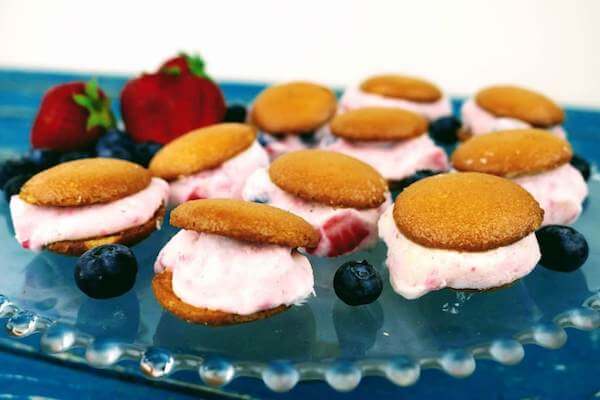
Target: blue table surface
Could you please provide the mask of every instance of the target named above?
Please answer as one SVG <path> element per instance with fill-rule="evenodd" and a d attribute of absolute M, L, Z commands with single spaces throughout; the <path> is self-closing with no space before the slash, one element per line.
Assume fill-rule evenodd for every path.
<path fill-rule="evenodd" d="M 400 388 L 381 378 L 365 378 L 359 387 L 351 393 L 337 393 L 324 383 L 309 382 L 299 384 L 288 394 L 276 394 L 266 389 L 261 381 L 252 379 L 236 379 L 220 393 L 210 390 L 199 392 L 191 388 L 183 388 L 168 383 L 150 381 L 140 377 L 121 375 L 115 372 L 98 370 L 82 365 L 75 365 L 28 351 L 25 345 L 21 349 L 2 345 L 9 339 L 6 333 L 0 333 L 0 399 L 88 399 L 120 398 L 137 399 L 159 398 L 170 399 L 259 398 L 277 399 L 281 398 L 300 399 L 312 398 L 345 399 L 405 398 L 484 399 L 585 399 L 600 398 L 600 331 L 584 332 L 568 329 L 569 340 L 562 349 L 551 351 L 528 344 L 525 359 L 518 365 L 509 367 L 489 361 L 480 361 L 474 374 L 465 379 L 457 379 L 435 370 L 427 370 L 415 386 Z M 85 75 L 28 71 L 0 70 L 0 137 L 3 143 L 25 150 L 23 136 L 27 137 L 43 92 L 51 86 L 59 83 L 90 78 Z M 568 108 L 566 129 L 576 131 L 578 137 L 600 138 L 600 111 Z M 226 83 L 222 86 L 228 101 L 251 98 L 262 86 L 257 84 L 242 87 Z M 126 77 L 101 77 L 100 83 L 110 97 L 117 98 Z M 600 145 L 586 150 L 586 154 L 596 160 L 600 160 Z"/>

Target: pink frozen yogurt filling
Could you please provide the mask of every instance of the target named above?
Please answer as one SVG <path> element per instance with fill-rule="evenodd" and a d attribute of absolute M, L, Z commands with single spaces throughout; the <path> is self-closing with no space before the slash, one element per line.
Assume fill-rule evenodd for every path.
<path fill-rule="evenodd" d="M 388 181 L 395 181 L 400 180 L 413 174 L 417 171 L 426 169 L 438 171 L 446 171 L 449 167 L 447 155 L 443 149 L 435 145 L 428 135 L 424 134 L 416 138 L 394 142 L 363 142 L 351 141 L 339 138 L 329 143 L 326 138 L 323 142 L 323 147 L 329 150 L 339 152 L 356 158 L 371 165 Z"/>
<path fill-rule="evenodd" d="M 77 240 L 109 235 L 144 224 L 152 218 L 161 205 L 166 203 L 170 186 L 160 178 L 153 178 L 149 186 L 141 191 L 134 194 L 112 202 L 87 206 L 73 207 L 50 207 L 33 205 L 23 201 L 16 195 L 11 197 L 10 206 L 11 214 L 17 241 L 25 248 L 38 251 L 48 244 L 66 240 Z"/>
<path fill-rule="evenodd" d="M 463 128 L 467 129 L 472 135 L 479 135 L 496 131 L 504 130 L 533 128 L 533 126 L 524 121 L 512 118 L 502 117 L 497 117 L 488 112 L 477 105 L 474 99 L 468 99 L 463 105 L 461 109 L 461 113 Z M 557 137 L 566 138 L 566 133 L 561 125 L 556 125 L 545 129 L 553 132 Z"/>
<path fill-rule="evenodd" d="M 379 220 L 379 234 L 388 246 L 388 256 L 386 262 L 390 275 L 390 282 L 395 292 L 408 299 L 415 299 L 429 292 L 447 287 L 458 289 L 475 289 L 480 290 L 498 287 L 512 282 L 527 275 L 533 270 L 541 256 L 537 240 L 534 232 L 513 244 L 482 252 L 465 252 L 424 247 L 408 239 L 397 229 L 393 216 L 393 207 L 389 207 Z"/>
<path fill-rule="evenodd" d="M 569 224 L 575 222 L 581 213 L 582 209 L 582 204 L 588 194 L 588 188 L 586 183 L 579 171 L 569 164 L 565 164 L 557 168 L 548 171 L 533 175 L 524 176 L 513 179 L 513 181 L 521 186 L 525 189 L 537 200 L 544 212 L 544 219 L 542 225 L 559 224 Z"/>
<path fill-rule="evenodd" d="M 262 202 L 285 210 L 302 217 L 318 230 L 321 237 L 317 248 L 309 250 L 311 253 L 320 256 L 336 256 L 371 247 L 377 242 L 377 222 L 380 215 L 391 203 L 391 198 L 388 191 L 385 202 L 377 208 L 362 210 L 350 208 L 336 208 L 303 200 L 284 191 L 272 182 L 266 169 L 259 169 L 248 178 L 243 193 L 244 200 Z"/>
<path fill-rule="evenodd" d="M 452 111 L 450 100 L 445 96 L 434 102 L 426 103 L 414 102 L 403 99 L 392 98 L 364 92 L 357 86 L 352 86 L 345 91 L 339 101 L 339 112 L 342 113 L 350 110 L 367 107 L 381 107 L 398 108 L 414 112 L 421 115 L 431 121 L 451 115 Z"/>
<path fill-rule="evenodd" d="M 216 235 L 186 230 L 181 230 L 169 241 L 159 254 L 155 264 L 155 272 L 160 272 L 166 269 L 172 271 L 172 289 L 176 296 L 186 303 L 192 306 L 242 315 L 246 315 L 284 305 L 300 305 L 313 293 L 314 282 L 311 265 L 306 257 L 286 247 L 267 244 L 254 244 Z"/>
<path fill-rule="evenodd" d="M 210 170 L 202 171 L 193 175 L 183 177 L 170 183 L 170 204 L 177 205 L 190 200 L 208 198 L 226 198 L 241 199 L 241 194 L 244 183 L 248 176 L 257 169 L 267 166 L 269 163 L 268 155 L 256 140 L 250 147 L 236 156 L 228 160 L 218 167 Z"/>

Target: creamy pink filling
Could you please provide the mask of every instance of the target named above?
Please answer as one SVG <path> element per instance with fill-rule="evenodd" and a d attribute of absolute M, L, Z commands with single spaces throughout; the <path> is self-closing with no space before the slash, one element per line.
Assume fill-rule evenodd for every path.
<path fill-rule="evenodd" d="M 417 171 L 426 169 L 440 171 L 445 171 L 449 167 L 447 155 L 443 149 L 435 145 L 428 135 L 424 134 L 416 138 L 397 142 L 360 142 L 350 141 L 340 138 L 332 141 L 324 140 L 323 147 L 329 150 L 346 154 L 369 164 L 374 168 L 387 180 L 396 181 L 411 175 Z"/>
<path fill-rule="evenodd" d="M 516 129 L 525 129 L 532 128 L 532 125 L 524 121 L 512 118 L 501 117 L 497 117 L 488 112 L 477 105 L 474 99 L 468 99 L 463 105 L 461 109 L 461 113 L 463 128 L 468 129 L 472 135 L 479 135 L 496 131 Z M 566 138 L 566 133 L 561 125 L 556 125 L 546 129 L 552 132 L 559 137 Z"/>
<path fill-rule="evenodd" d="M 190 200 L 208 198 L 228 198 L 241 199 L 241 192 L 246 179 L 254 170 L 269 165 L 269 159 L 264 149 L 255 141 L 250 147 L 241 153 L 225 162 L 216 168 L 200 172 L 193 175 L 183 177 L 170 183 L 170 204 L 177 205 Z"/>
<path fill-rule="evenodd" d="M 49 207 L 32 205 L 23 201 L 16 195 L 11 198 L 10 207 L 13 224 L 17 241 L 25 248 L 38 251 L 48 244 L 65 240 L 77 240 L 109 235 L 144 224 L 151 219 L 162 204 L 166 203 L 170 186 L 160 178 L 153 178 L 149 186 L 143 190 L 134 194 L 109 203 L 77 207 Z"/>
<path fill-rule="evenodd" d="M 482 252 L 464 252 L 424 247 L 410 240 L 398 231 L 393 218 L 393 207 L 389 207 L 379 220 L 379 234 L 388 246 L 388 255 L 386 263 L 390 273 L 390 282 L 395 292 L 408 299 L 415 299 L 429 292 L 447 287 L 458 289 L 475 289 L 480 290 L 498 287 L 512 282 L 528 274 L 533 270 L 541 256 L 537 240 L 534 232 L 513 244 Z"/>
<path fill-rule="evenodd" d="M 221 236 L 185 230 L 181 230 L 169 241 L 159 254 L 154 267 L 157 273 L 166 269 L 172 271 L 172 288 L 176 296 L 186 303 L 193 306 L 242 315 L 246 315 L 284 305 L 302 304 L 313 292 L 314 281 L 310 263 L 304 256 L 285 247 L 266 244 L 253 244 Z"/>
<path fill-rule="evenodd" d="M 319 231 L 321 236 L 318 247 L 309 251 L 313 254 L 321 256 L 335 256 L 360 250 L 373 246 L 377 240 L 377 222 L 380 215 L 392 201 L 388 192 L 385 201 L 379 208 L 360 210 L 349 208 L 336 208 L 312 202 L 308 202 L 289 194 L 281 189 L 271 181 L 267 169 L 259 169 L 249 177 L 244 188 L 243 195 L 244 200 L 265 203 L 285 210 L 302 217 Z"/>
<path fill-rule="evenodd" d="M 294 151 L 306 149 L 315 146 L 310 146 L 303 142 L 298 135 L 283 135 L 283 137 L 277 137 L 266 133 L 262 133 L 264 141 L 266 142 L 265 148 L 271 160 L 273 160 L 278 157 L 284 154 Z"/>
<path fill-rule="evenodd" d="M 450 100 L 445 95 L 435 102 L 425 103 L 414 102 L 402 99 L 391 98 L 369 93 L 363 92 L 359 86 L 352 86 L 345 91 L 339 101 L 339 112 L 341 113 L 358 108 L 369 107 L 383 107 L 398 108 L 414 112 L 421 115 L 431 121 L 451 115 L 452 111 Z"/>
<path fill-rule="evenodd" d="M 544 216 L 543 225 L 558 224 L 569 224 L 575 222 L 582 210 L 582 204 L 588 194 L 588 190 L 587 185 L 579 171 L 569 164 L 565 164 L 557 168 L 538 174 L 519 177 L 512 180 L 528 191 L 537 200 L 544 212 Z"/>

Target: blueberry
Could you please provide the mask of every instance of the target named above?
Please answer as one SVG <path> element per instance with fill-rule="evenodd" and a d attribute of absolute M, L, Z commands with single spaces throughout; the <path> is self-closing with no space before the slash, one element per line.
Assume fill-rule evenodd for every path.
<path fill-rule="evenodd" d="M 82 159 L 95 157 L 95 153 L 85 150 L 87 151 L 73 151 L 65 153 L 60 156 L 59 161 L 61 163 Z"/>
<path fill-rule="evenodd" d="M 137 143 L 134 148 L 134 161 L 143 166 L 146 167 L 149 165 L 150 161 L 159 150 L 161 149 L 161 144 L 149 141 L 147 142 Z"/>
<path fill-rule="evenodd" d="M 317 144 L 317 138 L 315 133 L 313 132 L 307 132 L 300 135 L 299 136 L 299 140 L 300 138 L 301 142 L 308 146 L 313 146 Z"/>
<path fill-rule="evenodd" d="M 352 306 L 368 304 L 374 302 L 381 294 L 383 287 L 382 280 L 374 267 L 365 260 L 360 262 L 350 261 L 345 263 L 339 267 L 334 276 L 333 285 L 336 295 L 345 303 Z"/>
<path fill-rule="evenodd" d="M 394 188 L 400 192 L 412 184 L 422 179 L 442 173 L 438 171 L 426 170 L 419 170 L 412 175 L 399 181 L 394 184 Z"/>
<path fill-rule="evenodd" d="M 271 139 L 267 136 L 265 134 L 259 133 L 257 137 L 257 139 L 260 145 L 264 147 L 266 147 L 271 141 Z"/>
<path fill-rule="evenodd" d="M 243 105 L 237 104 L 233 104 L 228 106 L 224 117 L 223 122 L 232 122 L 243 123 L 246 121 L 246 117 L 247 113 L 246 109 Z"/>
<path fill-rule="evenodd" d="M 74 275 L 76 283 L 80 290 L 90 297 L 100 299 L 104 299 L 119 296 L 129 291 L 135 283 L 137 271 L 137 262 L 133 253 L 128 247 L 118 244 L 109 244 L 100 246 L 89 250 L 80 256 L 76 264 Z"/>
<path fill-rule="evenodd" d="M 19 158 L 17 159 L 11 159 L 4 162 L 0 164 L 0 187 L 2 187 L 6 184 L 9 179 L 18 175 L 38 173 L 40 169 L 30 160 L 25 158 Z"/>
<path fill-rule="evenodd" d="M 21 188 L 24 184 L 26 182 L 34 175 L 32 174 L 21 174 L 23 175 L 18 175 L 11 178 L 5 183 L 2 189 L 6 200 L 9 203 L 11 196 L 15 195 L 19 193 Z"/>
<path fill-rule="evenodd" d="M 583 265 L 588 257 L 589 251 L 588 245 L 584 236 L 572 227 L 559 225 L 548 225 L 536 231 L 536 236 L 542 253 L 540 264 L 549 269 L 562 272 L 570 272 L 576 270 Z"/>
<path fill-rule="evenodd" d="M 59 152 L 51 150 L 31 149 L 26 153 L 25 158 L 29 160 L 41 170 L 49 168 L 57 164 L 61 155 Z"/>
<path fill-rule="evenodd" d="M 125 132 L 115 129 L 111 129 L 99 138 L 96 145 L 96 152 L 101 148 L 109 148 L 117 146 L 127 149 L 131 151 L 135 144 L 130 136 Z"/>
<path fill-rule="evenodd" d="M 585 181 L 589 180 L 591 174 L 591 170 L 589 162 L 583 158 L 578 155 L 573 155 L 572 160 L 571 158 L 570 164 L 578 170 L 579 170 Z"/>
<path fill-rule="evenodd" d="M 130 161 L 134 160 L 133 152 L 127 148 L 120 146 L 116 145 L 111 147 L 97 147 L 97 157 L 112 158 L 121 159 Z"/>
<path fill-rule="evenodd" d="M 461 124 L 459 120 L 453 116 L 446 116 L 438 119 L 429 124 L 429 131 L 430 135 L 433 139 L 437 141 L 445 144 L 449 144 L 453 143 L 457 141 L 457 134 L 461 126 Z"/>

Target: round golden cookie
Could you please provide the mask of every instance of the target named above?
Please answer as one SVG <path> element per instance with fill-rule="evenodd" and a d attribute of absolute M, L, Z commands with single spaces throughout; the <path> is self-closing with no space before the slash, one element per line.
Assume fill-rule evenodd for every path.
<path fill-rule="evenodd" d="M 300 217 L 283 210 L 263 204 L 230 199 L 205 199 L 201 200 L 190 201 L 180 205 L 171 213 L 170 220 L 171 225 L 184 229 L 224 236 L 250 242 L 271 244 L 295 248 L 299 247 L 314 248 L 318 244 L 319 234 L 310 224 Z"/>
<path fill-rule="evenodd" d="M 415 77 L 396 74 L 386 74 L 371 77 L 360 84 L 360 89 L 364 92 L 392 98 L 402 99 L 414 102 L 423 103 L 429 103 L 437 101 L 442 97 L 442 93 L 438 87 L 429 81 Z"/>
<path fill-rule="evenodd" d="M 193 174 L 217 167 L 250 147 L 256 138 L 256 129 L 250 125 L 237 123 L 222 123 L 194 130 L 176 139 L 165 146 L 154 156 L 150 163 L 149 168 L 153 175 L 169 180 L 173 180 L 179 177 Z"/>
<path fill-rule="evenodd" d="M 269 168 L 269 174 L 272 181 L 283 190 L 302 199 L 335 207 L 365 209 L 379 207 L 385 200 L 385 195 L 387 191 L 387 184 L 383 177 L 371 166 L 355 158 L 339 153 L 321 150 L 302 150 L 285 154 L 276 159 Z"/>
<path fill-rule="evenodd" d="M 272 86 L 262 91 L 256 98 L 251 109 L 251 122 L 264 132 L 275 134 L 301 134 L 314 131 L 332 118 L 336 110 L 336 99 L 334 93 L 328 88 L 308 82 L 293 82 Z"/>
<path fill-rule="evenodd" d="M 127 229 L 123 231 L 109 235 L 85 239 L 75 240 L 69 240 L 51 243 L 45 246 L 46 250 L 65 255 L 78 256 L 91 249 L 102 245 L 111 244 L 121 244 L 129 246 L 133 245 L 143 240 L 156 230 L 160 229 L 166 210 L 163 204 L 157 211 L 153 217 L 145 223 L 141 225 Z"/>
<path fill-rule="evenodd" d="M 497 117 L 506 117 L 518 119 L 537 127 L 548 127 L 562 123 L 564 119 L 564 112 L 557 104 L 547 97 L 539 93 L 530 90 L 515 86 L 505 85 L 499 85 L 486 88 L 478 92 L 475 97 L 475 101 L 479 106 Z"/>
<path fill-rule="evenodd" d="M 428 124 L 426 119 L 420 115 L 412 112 L 396 108 L 376 107 L 366 107 L 353 110 L 347 112 L 336 116 L 330 123 L 330 130 L 334 135 L 345 139 L 359 141 L 399 141 L 413 138 L 424 134 L 427 130 Z"/>
<path fill-rule="evenodd" d="M 489 250 L 514 243 L 535 231 L 541 224 L 543 217 L 543 211 L 531 195 L 517 184 L 507 179 L 491 175 L 471 172 L 455 172 L 429 177 L 410 185 L 399 194 L 394 205 L 393 216 L 399 231 L 411 240 L 426 247 L 461 251 L 478 252 Z"/>
<path fill-rule="evenodd" d="M 184 302 L 176 296 L 172 289 L 172 272 L 166 270 L 155 275 L 152 281 L 152 288 L 155 296 L 159 303 L 167 310 L 179 318 L 191 323 L 202 324 L 212 326 L 220 326 L 244 323 L 263 319 L 287 310 L 289 306 L 283 305 L 270 309 L 247 315 L 243 315 L 228 313 L 221 311 L 204 308 L 199 308 Z"/>
<path fill-rule="evenodd" d="M 476 136 L 465 142 L 456 149 L 452 156 L 452 162 L 455 169 L 463 171 L 481 172 L 510 178 L 522 175 L 538 173 L 552 169 L 567 163 L 571 160 L 573 154 L 570 144 L 565 140 L 549 132 L 536 129 L 500 131 L 480 136 Z"/>
<path fill-rule="evenodd" d="M 37 174 L 27 181 L 21 189 L 19 196 L 22 200 L 28 203 L 41 206 L 67 207 L 82 206 L 111 202 L 129 196 L 146 188 L 151 183 L 151 175 L 148 170 L 134 163 L 122 160 L 107 158 L 89 158 L 62 163 Z"/>

